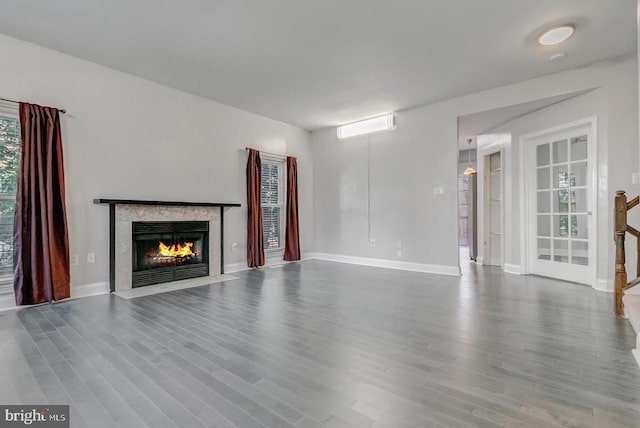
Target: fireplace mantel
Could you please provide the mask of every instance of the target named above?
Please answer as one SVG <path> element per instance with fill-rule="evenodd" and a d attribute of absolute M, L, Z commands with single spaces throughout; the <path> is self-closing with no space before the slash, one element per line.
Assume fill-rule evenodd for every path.
<path fill-rule="evenodd" d="M 220 267 L 220 274 L 224 274 L 224 212 L 225 208 L 240 207 L 242 204 L 229 203 L 199 202 L 163 201 L 141 200 L 117 199 L 93 199 L 94 204 L 105 204 L 109 205 L 109 222 L 110 244 L 110 251 L 109 255 L 110 261 L 110 292 L 116 291 L 116 207 L 121 206 L 120 210 L 132 205 L 139 205 L 161 207 L 166 206 L 168 211 L 174 210 L 180 207 L 194 207 L 194 209 L 202 208 L 206 209 L 215 208 L 219 208 L 219 221 L 220 227 L 219 231 L 220 241 L 219 251 Z"/>
<path fill-rule="evenodd" d="M 93 202 L 97 204 L 104 204 L 115 205 L 119 204 L 134 205 L 151 205 L 174 206 L 193 206 L 216 207 L 240 207 L 242 204 L 232 203 L 224 203 L 202 202 L 192 202 L 170 201 L 133 200 L 123 199 L 94 199 Z"/>

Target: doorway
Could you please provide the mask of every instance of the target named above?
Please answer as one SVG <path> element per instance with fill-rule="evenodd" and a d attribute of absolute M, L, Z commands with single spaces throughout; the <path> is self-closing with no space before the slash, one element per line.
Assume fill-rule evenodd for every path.
<path fill-rule="evenodd" d="M 458 240 L 460 259 L 461 263 L 476 261 L 477 255 L 477 195 L 476 162 L 477 150 L 472 146 L 471 142 L 467 142 L 467 148 L 459 151 L 458 178 Z"/>
<path fill-rule="evenodd" d="M 484 187 L 484 214 L 484 230 L 489 232 L 485 234 L 484 245 L 484 264 L 494 266 L 503 266 L 503 190 L 503 158 L 501 150 L 484 156 L 485 165 L 483 181 Z"/>
<path fill-rule="evenodd" d="M 589 119 L 561 127 L 522 137 L 525 159 L 526 229 L 525 236 L 527 253 L 528 273 L 591 285 L 595 285 L 595 277 L 596 221 L 593 208 L 595 199 L 595 119 Z"/>

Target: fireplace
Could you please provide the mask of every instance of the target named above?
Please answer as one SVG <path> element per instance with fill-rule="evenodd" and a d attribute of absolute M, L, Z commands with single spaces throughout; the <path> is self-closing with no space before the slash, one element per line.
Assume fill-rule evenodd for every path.
<path fill-rule="evenodd" d="M 195 282 L 203 281 L 206 275 L 214 277 L 224 273 L 224 212 L 229 208 L 242 206 L 234 203 L 162 201 L 123 199 L 94 199 L 95 204 L 105 204 L 109 206 L 109 287 L 111 292 L 126 291 L 134 287 L 178 279 L 183 279 L 197 276 L 202 278 L 194 279 Z M 145 265 L 143 256 L 153 249 L 158 248 L 160 242 L 153 242 L 138 246 L 133 236 L 139 234 L 142 241 L 161 241 L 157 235 L 168 235 L 172 242 L 162 242 L 167 246 L 179 243 L 184 244 L 185 239 L 173 235 L 190 235 L 195 232 L 199 232 L 193 241 L 185 240 L 194 243 L 191 250 L 200 249 L 200 256 L 186 260 L 180 260 L 160 266 L 156 262 Z M 161 229 L 169 222 L 186 224 L 199 223 L 195 228 L 188 226 L 186 230 L 173 228 Z M 148 240 L 149 235 L 155 235 Z"/>
<path fill-rule="evenodd" d="M 149 285 L 204 276 L 209 276 L 209 221 L 171 221 L 137 222 L 133 221 L 132 226 L 132 288 Z"/>

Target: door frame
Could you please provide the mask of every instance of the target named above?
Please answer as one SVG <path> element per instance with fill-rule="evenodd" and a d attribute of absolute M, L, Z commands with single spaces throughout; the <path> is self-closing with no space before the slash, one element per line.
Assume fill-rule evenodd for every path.
<path fill-rule="evenodd" d="M 588 161 L 591 166 L 591 173 L 588 179 L 591 186 L 590 196 L 591 200 L 591 221 L 589 256 L 592 269 L 591 287 L 596 288 L 597 284 L 597 256 L 598 234 L 598 204 L 597 193 L 598 189 L 597 136 L 597 115 L 585 118 L 547 129 L 520 136 L 519 140 L 520 160 L 520 210 L 523 223 L 520 229 L 521 274 L 531 274 L 530 258 L 531 252 L 531 244 L 529 234 L 529 226 L 532 221 L 530 211 L 531 183 L 536 181 L 530 170 L 529 142 L 553 134 L 570 131 L 575 128 L 589 127 L 589 148 Z"/>
<path fill-rule="evenodd" d="M 490 203 L 487 188 L 486 178 L 490 172 L 490 168 L 488 167 L 489 157 L 493 154 L 500 153 L 501 165 L 501 185 L 502 189 L 500 210 L 502 230 L 501 243 L 501 259 L 499 267 L 503 270 L 505 269 L 505 236 L 508 236 L 508 232 L 505 226 L 506 219 L 505 208 L 509 198 L 505 188 L 506 184 L 507 175 L 511 175 L 508 169 L 508 161 L 506 157 L 505 138 L 496 138 L 496 142 L 484 147 L 478 145 L 477 154 L 477 213 L 478 229 L 477 233 L 478 245 L 478 252 L 477 263 L 483 265 L 488 265 L 489 261 L 488 255 L 486 251 L 487 247 L 485 244 L 490 237 L 490 229 L 488 212 Z"/>

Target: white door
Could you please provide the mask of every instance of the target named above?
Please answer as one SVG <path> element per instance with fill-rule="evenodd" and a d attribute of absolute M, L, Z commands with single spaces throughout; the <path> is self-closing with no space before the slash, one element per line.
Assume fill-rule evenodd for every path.
<path fill-rule="evenodd" d="M 593 220 L 592 211 L 594 183 L 593 166 L 594 153 L 592 128 L 590 124 L 576 127 L 535 138 L 526 142 L 529 151 L 528 182 L 528 222 L 529 264 L 531 273 L 576 282 L 593 285 L 594 279 L 595 253 Z"/>
<path fill-rule="evenodd" d="M 487 228 L 489 235 L 486 248 L 487 252 L 487 260 L 486 264 L 496 266 L 502 266 L 502 238 L 503 234 L 502 225 L 502 171 L 501 152 L 497 152 L 490 155 L 486 156 L 486 166 L 485 170 L 488 174 L 485 178 L 486 188 L 485 195 L 488 195 L 487 216 Z"/>

